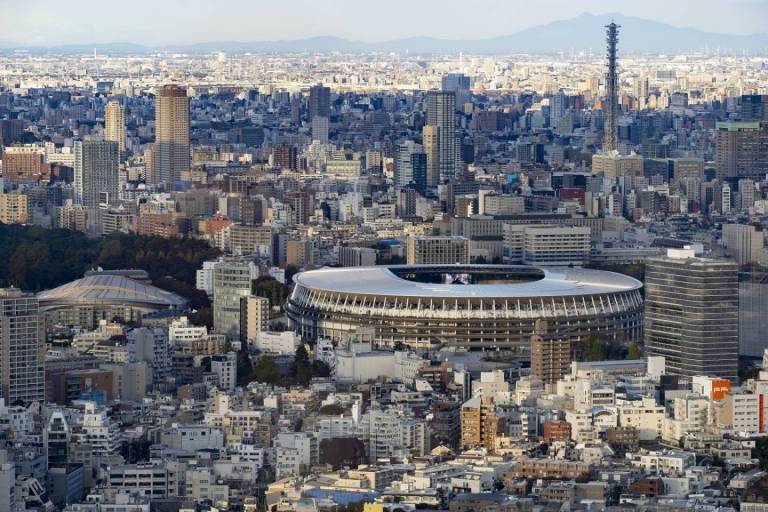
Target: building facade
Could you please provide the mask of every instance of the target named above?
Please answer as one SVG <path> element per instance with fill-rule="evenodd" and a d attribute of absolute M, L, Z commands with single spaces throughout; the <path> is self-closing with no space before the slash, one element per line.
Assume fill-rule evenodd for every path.
<path fill-rule="evenodd" d="M 670 250 L 667 256 L 648 259 L 646 268 L 645 329 L 645 345 L 648 355 L 665 357 L 668 374 L 686 376 L 705 375 L 736 379 L 738 364 L 738 266 L 734 261 L 698 258 L 692 249 Z"/>
<path fill-rule="evenodd" d="M 155 109 L 156 113 L 155 124 L 156 133 L 152 166 L 149 182 L 155 184 L 162 184 L 169 185 L 182 178 L 182 174 L 190 170 L 190 105 L 186 89 L 175 85 L 166 85 L 159 90 L 156 99 Z"/>
<path fill-rule="evenodd" d="M 40 401 L 45 400 L 45 354 L 46 350 L 43 318 L 40 313 L 38 300 L 33 294 L 26 294 L 16 289 L 0 289 L 0 395 L 8 405 L 18 400 L 25 402 Z"/>

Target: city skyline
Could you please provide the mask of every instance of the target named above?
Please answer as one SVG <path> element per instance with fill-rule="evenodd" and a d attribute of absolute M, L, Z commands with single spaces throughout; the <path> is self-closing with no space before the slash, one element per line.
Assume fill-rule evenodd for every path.
<path fill-rule="evenodd" d="M 555 512 L 768 512 L 768 55 L 768 34 L 732 35 L 710 32 L 761 30 L 768 0 L 649 0 L 644 3 L 544 0 L 531 5 L 500 0 L 355 3 L 350 0 L 298 0 L 281 4 L 239 0 L 135 0 L 110 11 L 90 0 L 63 7 L 52 0 L 0 1 L 0 39 L 25 45 L 0 47 L 0 512 Z"/>
<path fill-rule="evenodd" d="M 235 0 L 213 3 L 201 0 L 174 0 L 157 5 L 141 0 L 129 11 L 121 13 L 121 23 L 117 26 L 109 19 L 113 12 L 104 10 L 91 0 L 86 0 L 76 12 L 53 0 L 34 0 L 22 3 L 0 0 L 4 15 L 0 22 L 0 47 L 27 47 L 87 44 L 131 43 L 152 46 L 182 45 L 229 41 L 280 41 L 332 36 L 360 42 L 373 43 L 408 38 L 479 40 L 507 35 L 588 13 L 616 15 L 656 21 L 676 27 L 720 34 L 749 35 L 765 33 L 762 22 L 768 15 L 768 3 L 763 0 L 718 0 L 665 2 L 654 0 L 642 4 L 596 0 L 575 3 L 564 0 L 543 0 L 536 10 L 523 10 L 518 4 L 487 0 L 472 3 L 474 11 L 496 21 L 491 28 L 484 24 L 467 22 L 466 8 L 455 0 L 440 3 L 440 10 L 434 0 L 409 5 L 401 0 L 390 2 L 386 11 L 358 5 L 347 0 L 295 1 L 289 5 L 253 3 Z M 168 30 L 164 20 L 172 15 L 185 30 Z M 229 14 L 253 8 L 253 16 L 234 17 Z"/>

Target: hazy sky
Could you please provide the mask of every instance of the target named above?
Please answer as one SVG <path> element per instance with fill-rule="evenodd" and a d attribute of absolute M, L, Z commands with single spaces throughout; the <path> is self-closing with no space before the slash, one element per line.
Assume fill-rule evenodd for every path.
<path fill-rule="evenodd" d="M 130 0 L 119 2 L 104 0 L 0 0 L 0 43 L 31 45 L 74 43 L 134 42 L 152 45 L 216 41 L 247 41 L 302 38 L 321 35 L 330 35 L 366 41 L 378 41 L 414 36 L 466 39 L 505 35 L 533 26 L 574 16 L 586 11 L 596 13 L 615 12 L 708 31 L 739 34 L 765 32 L 768 19 L 768 0 L 375 0 Z"/>

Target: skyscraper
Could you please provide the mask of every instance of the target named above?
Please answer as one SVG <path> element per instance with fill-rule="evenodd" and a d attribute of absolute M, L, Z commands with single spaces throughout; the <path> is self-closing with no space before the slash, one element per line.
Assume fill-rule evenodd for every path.
<path fill-rule="evenodd" d="M 606 87 L 604 137 L 603 150 L 607 152 L 618 150 L 618 130 L 617 123 L 618 101 L 617 53 L 618 33 L 619 24 L 612 23 L 606 26 L 607 30 L 607 62 Z"/>
<path fill-rule="evenodd" d="M 439 127 L 427 125 L 423 127 L 423 146 L 426 157 L 427 168 L 426 173 L 426 184 L 428 188 L 436 188 L 440 181 L 439 139 Z"/>
<path fill-rule="evenodd" d="M 44 372 L 44 363 L 46 350 L 43 319 L 39 312 L 39 302 L 34 294 L 26 294 L 17 289 L 0 289 L 0 395 L 8 405 L 20 399 L 25 402 L 43 401 L 45 397 L 44 388 L 45 377 Z"/>
<path fill-rule="evenodd" d="M 108 103 L 105 110 L 105 140 L 118 143 L 119 150 L 121 154 L 125 151 L 125 111 L 123 106 L 117 101 L 113 100 Z"/>
<path fill-rule="evenodd" d="M 181 179 L 183 173 L 190 170 L 190 105 L 186 89 L 175 85 L 166 85 L 158 92 L 156 100 L 156 135 L 153 158 L 153 167 L 149 181 L 153 184 L 162 184 L 169 185 Z"/>
<path fill-rule="evenodd" d="M 330 118 L 330 88 L 326 87 L 321 84 L 316 85 L 311 87 L 309 97 L 309 117 L 310 121 L 316 116 Z"/>
<path fill-rule="evenodd" d="M 89 208 L 97 208 L 99 204 L 114 202 L 119 196 L 119 180 L 118 176 L 119 156 L 118 142 L 109 141 L 87 140 L 75 142 L 75 162 L 74 179 L 75 197 L 76 203 L 81 204 Z"/>
<path fill-rule="evenodd" d="M 457 155 L 456 132 L 455 103 L 455 93 L 443 91 L 429 91 L 427 95 L 427 119 L 426 125 L 438 128 L 438 135 L 439 176 L 441 181 L 456 179 L 457 169 L 456 165 Z"/>
<path fill-rule="evenodd" d="M 645 280 L 645 344 L 647 356 L 665 356 L 667 372 L 673 375 L 688 376 L 705 375 L 736 379 L 738 362 L 738 265 L 732 261 L 696 257 L 693 248 L 680 249 L 669 249 L 667 257 L 654 257 L 647 260 Z"/>

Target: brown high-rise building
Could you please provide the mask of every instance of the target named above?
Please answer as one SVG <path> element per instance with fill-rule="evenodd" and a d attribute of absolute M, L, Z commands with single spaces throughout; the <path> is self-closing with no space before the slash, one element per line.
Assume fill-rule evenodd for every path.
<path fill-rule="evenodd" d="M 285 192 L 284 197 L 284 202 L 291 210 L 294 224 L 308 224 L 311 213 L 311 199 L 309 193 L 302 191 L 295 191 L 291 192 Z"/>
<path fill-rule="evenodd" d="M 186 89 L 175 85 L 166 85 L 158 92 L 156 100 L 156 136 L 153 157 L 153 168 L 151 174 L 153 184 L 163 184 L 170 185 L 174 182 L 180 180 L 190 169 L 190 104 Z"/>
<path fill-rule="evenodd" d="M 126 147 L 125 124 L 125 108 L 117 101 L 113 100 L 108 103 L 105 109 L 105 140 L 110 141 L 117 142 L 121 154 L 125 151 Z"/>
<path fill-rule="evenodd" d="M 431 126 L 427 125 L 423 127 L 423 146 L 427 161 L 426 184 L 428 188 L 436 188 L 440 181 L 440 167 L 439 138 L 440 130 L 438 126 Z"/>
<path fill-rule="evenodd" d="M 273 165 L 281 169 L 288 169 L 294 171 L 298 170 L 298 152 L 295 146 L 288 144 L 279 144 L 273 148 Z"/>
<path fill-rule="evenodd" d="M 460 416 L 461 420 L 461 447 L 466 448 L 481 446 L 490 451 L 494 451 L 496 446 L 496 438 L 504 434 L 505 419 L 499 415 L 491 397 L 482 398 L 478 396 L 469 400 L 462 405 Z"/>
<path fill-rule="evenodd" d="M 553 385 L 570 371 L 571 364 L 574 359 L 574 343 L 569 339 L 546 339 L 548 326 L 546 320 L 537 320 L 534 325 L 534 334 L 531 338 L 531 366 L 532 374 L 537 377 L 546 385 Z"/>

